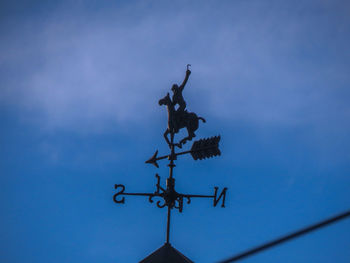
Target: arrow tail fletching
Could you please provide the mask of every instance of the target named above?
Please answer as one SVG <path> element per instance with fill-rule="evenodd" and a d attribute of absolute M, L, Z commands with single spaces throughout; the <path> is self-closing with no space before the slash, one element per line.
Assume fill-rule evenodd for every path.
<path fill-rule="evenodd" d="M 219 149 L 219 142 L 221 138 L 220 136 L 216 136 L 208 138 L 202 139 L 194 142 L 191 149 L 191 154 L 194 160 L 200 160 L 208 158 L 211 158 L 215 156 L 219 156 L 221 155 L 221 151 Z"/>

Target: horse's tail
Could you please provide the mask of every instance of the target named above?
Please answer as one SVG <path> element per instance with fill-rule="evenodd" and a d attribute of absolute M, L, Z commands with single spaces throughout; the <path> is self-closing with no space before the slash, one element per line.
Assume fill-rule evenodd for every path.
<path fill-rule="evenodd" d="M 200 117 L 197 118 L 200 120 L 202 120 L 203 123 L 206 123 L 206 120 L 204 118 Z"/>

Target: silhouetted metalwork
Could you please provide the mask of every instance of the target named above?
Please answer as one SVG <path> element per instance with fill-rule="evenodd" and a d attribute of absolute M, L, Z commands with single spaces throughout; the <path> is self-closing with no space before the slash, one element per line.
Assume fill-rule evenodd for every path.
<path fill-rule="evenodd" d="M 219 146 L 220 136 L 217 136 L 206 139 L 202 139 L 193 143 L 191 150 L 191 154 L 194 160 L 201 160 L 207 158 L 209 158 L 220 155 L 221 153 L 219 149 Z"/>
<path fill-rule="evenodd" d="M 164 159 L 169 159 L 169 175 L 166 181 L 166 187 L 161 187 L 161 177 L 157 174 L 155 175 L 156 179 L 156 190 L 152 193 L 131 193 L 125 192 L 125 186 L 122 184 L 116 184 L 115 187 L 116 192 L 113 197 L 114 202 L 118 204 L 125 204 L 125 196 L 143 196 L 148 197 L 148 201 L 155 204 L 160 208 L 167 207 L 167 218 L 166 241 L 165 245 L 141 262 L 165 262 L 169 263 L 176 262 L 193 262 L 174 249 L 170 245 L 171 209 L 177 209 L 180 213 L 183 211 L 184 201 L 190 205 L 192 198 L 212 198 L 214 208 L 221 202 L 221 207 L 225 207 L 225 203 L 227 188 L 225 188 L 220 192 L 218 187 L 214 187 L 214 193 L 210 195 L 186 194 L 180 193 L 175 190 L 175 180 L 173 176 L 173 170 L 175 166 L 175 161 L 179 155 L 190 154 L 194 160 L 200 160 L 217 156 L 221 154 L 219 147 L 220 136 L 213 137 L 199 140 L 194 142 L 190 150 L 176 153 L 176 148 L 182 148 L 185 143 L 196 136 L 194 132 L 199 128 L 199 120 L 205 122 L 205 118 L 199 117 L 194 113 L 186 111 L 186 103 L 183 97 L 182 93 L 191 73 L 188 64 L 184 81 L 179 87 L 176 83 L 172 87 L 173 95 L 171 99 L 169 93 L 159 101 L 159 105 L 166 105 L 168 112 L 168 126 L 164 134 L 164 137 L 170 149 L 170 153 L 166 155 L 158 157 L 158 149 L 153 156 L 145 162 L 151 164 L 159 168 L 157 161 Z M 186 137 L 181 139 L 177 142 L 174 141 L 176 135 L 182 128 L 186 128 L 188 133 Z M 167 253 L 174 256 L 173 261 L 166 257 Z M 175 260 L 182 256 L 183 261 Z"/>
<path fill-rule="evenodd" d="M 169 93 L 163 98 L 159 100 L 159 105 L 164 105 L 167 107 L 168 115 L 168 126 L 164 134 L 164 137 L 170 148 L 173 146 L 168 137 L 169 134 L 173 135 L 179 132 L 179 129 L 186 128 L 189 135 L 178 142 L 175 146 L 182 147 L 182 145 L 196 136 L 194 132 L 198 129 L 199 124 L 199 120 L 206 122 L 204 118 L 198 117 L 195 113 L 186 111 L 186 103 L 183 97 L 182 93 L 186 84 L 191 73 L 189 69 L 189 63 L 187 66 L 186 75 L 184 80 L 179 87 L 176 83 L 172 87 L 173 95 L 171 100 Z M 176 109 L 176 105 L 179 107 Z"/>
<path fill-rule="evenodd" d="M 218 196 L 218 187 L 214 187 L 214 195 L 207 195 L 185 194 L 179 193 L 175 191 L 175 179 L 170 177 L 166 179 L 166 188 L 163 188 L 160 184 L 160 178 L 158 174 L 156 174 L 157 182 L 156 187 L 156 191 L 153 193 L 125 193 L 125 186 L 121 184 L 116 184 L 114 189 L 118 190 L 116 194 L 113 197 L 114 202 L 119 204 L 121 203 L 125 203 L 125 197 L 120 198 L 117 196 L 144 196 L 148 197 L 149 202 L 153 204 L 155 196 L 162 198 L 156 202 L 157 207 L 162 208 L 166 206 L 173 208 L 178 209 L 180 213 L 183 211 L 183 200 L 185 199 L 186 203 L 189 204 L 191 203 L 191 198 L 212 198 L 214 207 L 216 207 L 220 200 L 222 200 L 221 207 L 225 207 L 225 200 L 227 188 L 224 188 Z"/>
<path fill-rule="evenodd" d="M 194 142 L 191 148 L 191 150 L 177 153 L 175 153 L 175 156 L 177 156 L 189 153 L 191 154 L 194 160 L 201 160 L 203 159 L 221 155 L 221 153 L 219 149 L 219 146 L 220 136 L 216 136 L 209 138 L 205 139 L 201 139 L 199 140 Z M 152 164 L 158 168 L 159 168 L 157 161 L 160 160 L 168 158 L 169 160 L 170 156 L 171 155 L 160 156 L 162 157 L 157 157 L 158 153 L 158 149 L 151 158 L 144 163 L 147 163 Z"/>
<path fill-rule="evenodd" d="M 218 262 L 220 263 L 224 263 L 235 262 L 253 255 L 273 247 L 281 244 L 290 240 L 301 236 L 336 222 L 344 219 L 348 217 L 350 217 L 350 211 L 348 211 L 343 213 L 325 220 L 316 224 L 306 227 L 300 230 L 290 234 L 286 235 L 274 240 L 249 250 L 236 255 L 228 259 Z"/>

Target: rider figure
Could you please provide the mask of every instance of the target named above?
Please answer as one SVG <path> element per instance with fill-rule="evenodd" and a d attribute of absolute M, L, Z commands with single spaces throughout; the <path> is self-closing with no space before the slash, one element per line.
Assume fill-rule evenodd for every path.
<path fill-rule="evenodd" d="M 172 87 L 173 94 L 172 99 L 173 106 L 175 107 L 177 103 L 179 106 L 177 110 L 176 111 L 177 120 L 176 121 L 177 126 L 176 129 L 178 131 L 180 126 L 182 117 L 185 112 L 186 104 L 186 103 L 183 97 L 182 92 L 188 80 L 189 76 L 191 73 L 191 72 L 188 67 L 190 66 L 188 64 L 187 66 L 186 75 L 184 80 L 180 86 L 179 86 L 176 84 L 175 83 Z"/>

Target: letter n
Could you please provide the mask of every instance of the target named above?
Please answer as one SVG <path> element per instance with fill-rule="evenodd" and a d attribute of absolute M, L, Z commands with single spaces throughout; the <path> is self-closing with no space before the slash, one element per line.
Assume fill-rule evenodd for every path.
<path fill-rule="evenodd" d="M 121 200 L 117 200 L 117 196 L 120 195 L 122 195 L 123 194 L 125 190 L 125 186 L 121 184 L 115 184 L 115 189 L 118 189 L 120 186 L 121 190 L 116 193 L 113 197 L 114 202 L 117 203 L 125 203 L 125 198 L 124 196 Z"/>
<path fill-rule="evenodd" d="M 214 187 L 215 190 L 214 195 L 214 206 L 215 208 L 222 197 L 222 203 L 221 207 L 225 207 L 225 202 L 226 192 L 228 188 L 225 187 L 222 191 L 219 196 L 217 195 L 218 189 L 218 187 Z"/>

